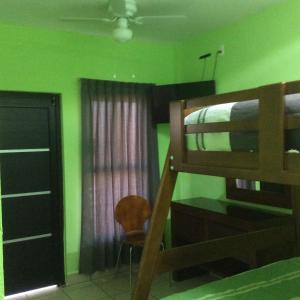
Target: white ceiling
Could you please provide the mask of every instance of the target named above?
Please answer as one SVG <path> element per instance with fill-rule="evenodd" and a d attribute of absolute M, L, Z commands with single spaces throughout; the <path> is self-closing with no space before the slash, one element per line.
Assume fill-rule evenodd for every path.
<path fill-rule="evenodd" d="M 185 15 L 189 18 L 185 20 L 159 20 L 145 23 L 144 25 L 132 25 L 135 37 L 145 39 L 156 40 L 177 41 L 189 37 L 197 35 L 212 29 L 232 23 L 248 15 L 256 13 L 270 6 L 286 0 L 136 0 L 138 7 L 138 15 Z M 24 25 L 36 26 L 96 35 L 111 34 L 116 23 L 88 22 L 62 22 L 61 17 L 109 17 L 108 6 L 108 0 L 0 0 L 0 22 L 9 22 Z"/>

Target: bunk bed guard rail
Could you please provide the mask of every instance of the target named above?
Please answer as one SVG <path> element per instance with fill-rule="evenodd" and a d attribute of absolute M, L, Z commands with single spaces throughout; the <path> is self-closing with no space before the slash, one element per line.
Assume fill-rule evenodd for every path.
<path fill-rule="evenodd" d="M 171 144 L 169 157 L 171 170 L 182 172 L 196 173 L 233 178 L 268 181 L 276 183 L 300 185 L 300 153 L 289 153 L 285 151 L 285 136 L 286 130 L 300 129 L 300 115 L 285 115 L 285 95 L 300 94 L 300 81 L 262 86 L 258 88 L 199 98 L 170 102 L 170 132 Z M 234 132 L 258 131 L 258 152 L 236 151 L 232 152 L 220 151 L 202 151 L 188 150 L 186 144 L 186 134 L 199 133 Z M 259 100 L 259 113 L 257 119 L 184 125 L 184 118 L 191 113 L 205 107 L 213 105 L 252 100 Z"/>

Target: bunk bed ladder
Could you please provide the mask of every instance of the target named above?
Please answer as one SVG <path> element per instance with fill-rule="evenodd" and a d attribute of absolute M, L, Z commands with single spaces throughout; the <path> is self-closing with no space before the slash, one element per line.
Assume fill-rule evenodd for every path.
<path fill-rule="evenodd" d="M 186 155 L 184 144 L 184 118 L 183 111 L 185 107 L 185 101 L 181 100 L 181 101 L 172 102 L 170 106 L 170 115 L 171 123 L 174 124 L 170 129 L 171 133 L 171 143 L 167 155 L 162 176 L 159 190 L 157 195 L 149 229 L 140 264 L 136 287 L 134 293 L 133 300 L 141 300 L 148 299 L 148 295 L 150 291 L 152 281 L 154 276 L 157 272 L 158 268 L 157 264 L 159 260 L 159 254 L 160 246 L 164 231 L 166 221 L 168 214 L 177 177 L 178 172 L 175 171 L 184 160 Z M 176 143 L 172 142 L 175 136 L 177 136 Z"/>
<path fill-rule="evenodd" d="M 140 264 L 136 287 L 134 292 L 133 299 L 138 300 L 146 300 L 150 291 L 152 281 L 157 269 L 157 262 L 160 250 L 160 246 L 164 231 L 165 224 L 168 214 L 177 177 L 178 172 L 170 170 L 170 160 L 171 159 L 166 159 L 162 176 L 159 190 L 157 195 L 149 230 L 147 236 Z M 167 154 L 167 158 L 170 158 L 170 149 Z"/>

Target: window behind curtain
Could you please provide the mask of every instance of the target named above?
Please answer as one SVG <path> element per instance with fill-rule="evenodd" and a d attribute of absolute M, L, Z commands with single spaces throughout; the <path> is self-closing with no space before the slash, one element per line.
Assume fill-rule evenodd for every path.
<path fill-rule="evenodd" d="M 123 197 L 133 194 L 143 196 L 152 203 L 159 178 L 156 135 L 153 128 L 150 115 L 151 85 L 90 80 L 82 81 L 83 134 L 83 191 L 82 208 L 83 206 L 80 271 L 90 273 L 96 270 L 114 266 L 117 252 L 118 243 L 122 237 L 123 232 L 114 219 L 114 209 L 119 200 Z"/>

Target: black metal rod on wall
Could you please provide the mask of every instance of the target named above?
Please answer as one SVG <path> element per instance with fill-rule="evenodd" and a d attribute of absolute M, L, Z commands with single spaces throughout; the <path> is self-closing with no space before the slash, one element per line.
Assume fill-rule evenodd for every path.
<path fill-rule="evenodd" d="M 211 55 L 211 53 L 208 53 L 204 54 L 200 56 L 199 55 L 199 60 L 204 60 L 202 73 L 201 80 L 203 81 L 205 76 L 206 68 L 206 63 L 207 57 L 208 59 Z"/>

